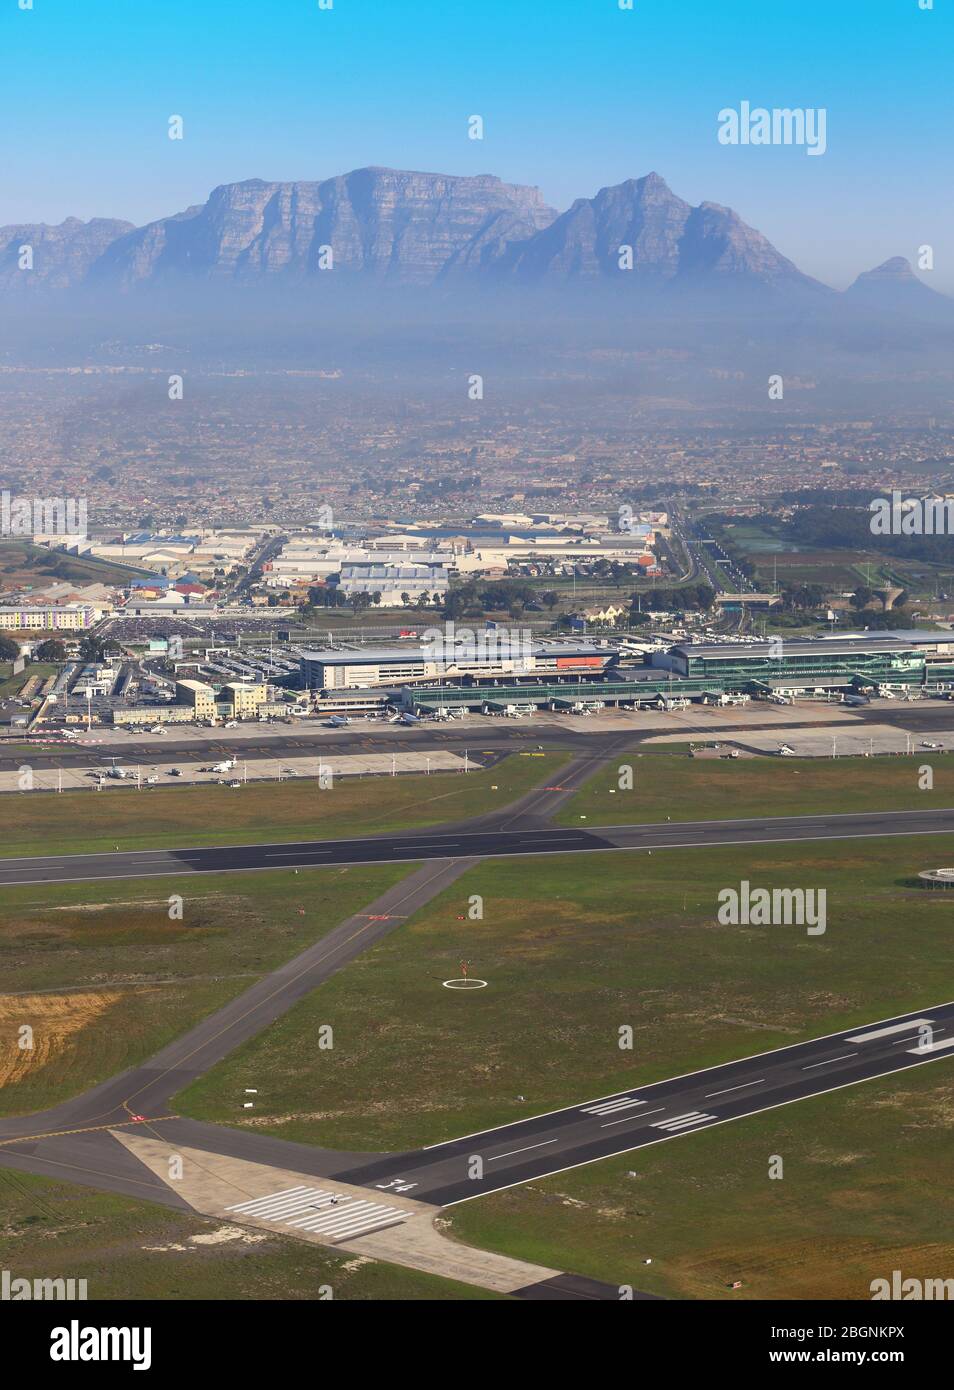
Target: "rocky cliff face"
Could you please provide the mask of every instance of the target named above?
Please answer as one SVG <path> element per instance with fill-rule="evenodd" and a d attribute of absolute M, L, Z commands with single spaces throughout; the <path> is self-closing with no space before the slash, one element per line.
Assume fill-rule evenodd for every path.
<path fill-rule="evenodd" d="M 133 224 L 119 220 L 95 219 L 85 223 L 74 217 L 58 225 L 23 224 L 0 227 L 0 288 L 12 292 L 28 292 L 39 287 L 61 289 L 76 286 L 84 280 L 91 267 L 109 246 L 125 233 L 133 230 Z M 20 269 L 22 247 L 32 248 L 32 269 Z"/>
<path fill-rule="evenodd" d="M 294 280 L 318 274 L 322 247 L 332 248 L 334 270 L 404 283 L 431 284 L 453 268 L 470 268 L 501 255 L 507 240 L 528 238 L 556 217 L 534 188 L 507 185 L 493 176 L 459 177 L 369 168 L 319 182 L 271 183 L 255 180 L 215 188 L 206 205 L 131 232 L 113 243 L 94 270 L 96 281 L 128 286 L 176 275 L 199 276 L 206 279 L 255 281 L 276 275 Z"/>
<path fill-rule="evenodd" d="M 695 208 L 675 195 L 657 173 L 602 190 L 592 199 L 580 199 L 552 225 L 505 255 L 503 268 L 514 277 L 531 282 L 614 279 L 622 286 L 659 287 L 673 283 L 727 285 L 744 281 L 753 284 L 824 288 L 800 272 L 759 233 L 743 222 L 732 210 L 707 201 Z M 620 263 L 621 248 L 631 248 L 632 269 L 623 271 Z"/>
<path fill-rule="evenodd" d="M 953 302 L 929 289 L 899 257 L 861 276 L 841 297 L 804 274 L 731 209 L 708 201 L 694 207 L 673 193 L 658 173 L 630 180 L 576 202 L 560 216 L 544 203 L 537 188 L 507 184 L 492 176 L 463 177 L 370 167 L 321 181 L 280 183 L 255 179 L 217 187 L 205 203 L 139 228 L 120 221 L 69 219 L 58 227 L 24 225 L 0 228 L 0 293 L 41 288 L 119 290 L 177 285 L 322 284 L 322 249 L 331 247 L 336 285 L 356 276 L 370 284 L 505 286 L 608 286 L 613 294 L 631 289 L 726 293 L 742 302 L 789 294 L 823 303 L 837 300 L 849 312 L 949 312 Z M 34 270 L 21 272 L 17 262 L 22 245 L 33 247 Z M 631 248 L 632 270 L 621 269 L 619 249 Z"/>

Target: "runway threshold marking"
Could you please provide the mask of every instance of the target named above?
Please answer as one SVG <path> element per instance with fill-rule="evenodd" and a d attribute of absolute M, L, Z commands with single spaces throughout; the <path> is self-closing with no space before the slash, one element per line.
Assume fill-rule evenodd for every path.
<path fill-rule="evenodd" d="M 300 1185 L 227 1207 L 226 1212 L 283 1225 L 292 1230 L 306 1232 L 322 1236 L 334 1243 L 360 1236 L 407 1220 L 412 1213 L 405 1209 L 324 1189 Z"/>

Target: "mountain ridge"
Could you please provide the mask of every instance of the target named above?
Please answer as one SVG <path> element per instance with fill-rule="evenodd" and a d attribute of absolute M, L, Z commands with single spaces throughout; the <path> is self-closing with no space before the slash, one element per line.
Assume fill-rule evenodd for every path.
<path fill-rule="evenodd" d="M 578 198 L 562 213 L 548 206 L 536 186 L 506 183 L 493 174 L 451 175 L 369 166 L 321 180 L 272 181 L 255 178 L 215 186 L 206 201 L 138 227 L 116 218 L 68 219 L 56 226 L 26 223 L 0 227 L 0 293 L 83 290 L 127 292 L 179 284 L 241 285 L 318 283 L 328 268 L 340 279 L 423 288 L 461 284 L 507 287 L 608 287 L 614 292 L 711 291 L 732 295 L 780 295 L 809 303 L 842 301 L 862 307 L 945 313 L 954 302 L 925 285 L 901 256 L 861 274 L 848 290 L 840 293 L 807 275 L 729 207 L 707 199 L 695 207 L 678 196 L 656 171 L 599 189 L 592 198 Z M 32 269 L 20 269 L 23 245 L 31 246 Z"/>

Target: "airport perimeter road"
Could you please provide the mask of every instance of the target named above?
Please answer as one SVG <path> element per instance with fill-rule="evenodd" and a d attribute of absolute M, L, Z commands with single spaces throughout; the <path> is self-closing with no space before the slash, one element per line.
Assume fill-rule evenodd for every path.
<path fill-rule="evenodd" d="M 396 1191 L 436 1205 L 451 1205 L 604 1158 L 627 1152 L 878 1077 L 954 1056 L 954 1003 L 947 1003 L 668 1080 L 588 1101 L 554 1112 L 404 1155 L 397 1155 L 350 1167 L 332 1175 L 339 1180 L 384 1191 Z"/>
<path fill-rule="evenodd" d="M 192 874 L 310 868 L 359 863 L 422 861 L 437 858 L 473 858 L 625 850 L 636 851 L 866 838 L 954 834 L 954 807 L 934 810 L 896 811 L 691 822 L 669 822 L 644 825 L 600 827 L 598 832 L 562 827 L 450 829 L 337 840 L 48 856 L 0 860 L 0 886 L 76 882 Z M 511 824 L 513 814 L 501 816 L 500 824 Z"/>

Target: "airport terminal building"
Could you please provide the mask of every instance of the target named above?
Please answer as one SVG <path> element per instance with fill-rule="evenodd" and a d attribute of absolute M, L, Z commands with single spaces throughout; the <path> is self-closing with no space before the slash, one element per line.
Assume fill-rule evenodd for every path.
<path fill-rule="evenodd" d="M 302 687 L 311 690 L 334 690 L 353 687 L 400 686 L 421 682 L 444 680 L 460 681 L 566 673 L 583 673 L 598 676 L 618 659 L 614 649 L 575 642 L 539 643 L 498 639 L 493 632 L 475 641 L 460 643 L 449 640 L 432 644 L 408 643 L 393 647 L 337 648 L 303 652 L 301 660 Z"/>
<path fill-rule="evenodd" d="M 724 690 L 744 690 L 762 684 L 773 690 L 782 687 L 794 690 L 833 689 L 871 685 L 926 685 L 954 680 L 954 634 L 918 631 L 792 641 L 781 637 L 759 644 L 688 644 L 675 646 L 668 652 L 654 656 L 653 664 L 685 679 L 700 680 Z"/>
<path fill-rule="evenodd" d="M 719 702 L 830 695 L 862 699 L 879 692 L 924 690 L 945 693 L 954 689 L 954 634 L 916 631 L 861 634 L 811 640 L 776 638 L 764 642 L 689 643 L 647 653 L 634 663 L 610 644 L 597 646 L 569 642 L 533 643 L 528 651 L 509 650 L 506 646 L 458 646 L 439 655 L 418 643 L 389 648 L 331 649 L 304 653 L 301 662 L 303 686 L 319 695 L 321 707 L 357 713 L 398 707 L 426 717 L 460 709 L 504 714 L 545 708 L 583 713 L 605 706 L 673 708 L 686 701 Z"/>

